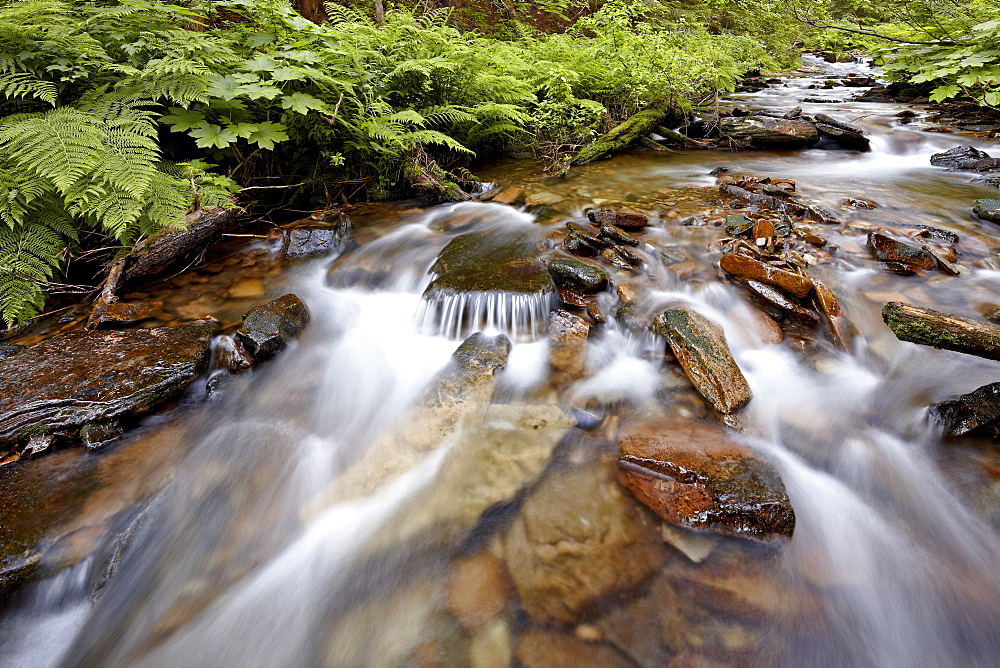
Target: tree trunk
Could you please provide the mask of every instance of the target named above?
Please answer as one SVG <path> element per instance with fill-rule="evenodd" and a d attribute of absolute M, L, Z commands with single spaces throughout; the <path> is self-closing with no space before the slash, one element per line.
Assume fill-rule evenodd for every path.
<path fill-rule="evenodd" d="M 381 26 L 384 25 L 385 19 L 385 12 L 383 0 L 374 0 L 374 19 L 377 25 Z"/>
<path fill-rule="evenodd" d="M 623 148 L 635 141 L 653 132 L 661 123 L 671 108 L 666 100 L 648 106 L 614 128 L 590 144 L 586 146 L 572 159 L 571 164 L 586 164 L 604 157 L 616 150 Z"/>
<path fill-rule="evenodd" d="M 310 21 L 317 24 L 321 24 L 329 20 L 323 0 L 292 0 L 293 8 L 305 18 Z"/>
<path fill-rule="evenodd" d="M 901 340 L 1000 361 L 1000 326 L 981 321 L 975 320 L 896 302 L 890 302 L 883 305 L 882 312 L 883 319 L 896 336 Z"/>

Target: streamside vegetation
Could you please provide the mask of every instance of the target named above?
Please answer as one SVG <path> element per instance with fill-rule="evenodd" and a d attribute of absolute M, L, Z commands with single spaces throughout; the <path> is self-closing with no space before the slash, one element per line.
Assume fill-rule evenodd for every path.
<path fill-rule="evenodd" d="M 263 193 L 301 199 L 312 206 L 417 193 L 436 200 L 467 198 L 475 161 L 513 153 L 529 153 L 555 170 L 563 169 L 581 147 L 642 109 L 652 107 L 680 116 L 699 101 L 731 89 L 745 73 L 789 67 L 807 41 L 844 33 L 875 44 L 880 32 L 911 35 L 888 57 L 895 72 L 939 82 L 937 99 L 964 94 L 988 104 L 997 104 L 998 22 L 971 23 L 995 8 L 980 0 L 941 13 L 937 0 L 922 0 L 938 23 L 920 20 L 886 30 L 886 20 L 900 17 L 881 5 L 734 0 L 593 1 L 567 0 L 431 3 L 400 6 L 382 3 L 325 4 L 312 0 L 193 0 L 183 6 L 148 0 L 21 0 L 0 8 L 0 317 L 11 327 L 40 313 L 48 293 L 95 291 L 94 271 L 165 228 L 185 226 L 185 213 L 209 206 L 236 207 Z"/>

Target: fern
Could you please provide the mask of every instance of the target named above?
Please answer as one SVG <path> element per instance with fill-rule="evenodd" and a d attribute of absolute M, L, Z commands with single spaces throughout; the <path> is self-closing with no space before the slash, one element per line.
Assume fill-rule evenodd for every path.
<path fill-rule="evenodd" d="M 57 87 L 53 83 L 39 79 L 28 73 L 7 73 L 0 76 L 0 94 L 12 99 L 35 98 L 55 106 L 57 98 Z"/>

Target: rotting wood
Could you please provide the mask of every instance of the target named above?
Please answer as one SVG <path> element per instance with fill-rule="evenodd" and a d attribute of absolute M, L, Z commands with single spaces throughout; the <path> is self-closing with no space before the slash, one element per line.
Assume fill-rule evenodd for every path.
<path fill-rule="evenodd" d="M 694 149 L 699 150 L 707 148 L 707 144 L 687 136 L 680 132 L 661 126 L 657 126 L 654 131 L 668 140 L 687 149 Z"/>
<path fill-rule="evenodd" d="M 896 302 L 888 302 L 882 306 L 882 316 L 884 321 L 897 337 L 901 340 L 1000 361 L 1000 326 L 981 321 Z"/>

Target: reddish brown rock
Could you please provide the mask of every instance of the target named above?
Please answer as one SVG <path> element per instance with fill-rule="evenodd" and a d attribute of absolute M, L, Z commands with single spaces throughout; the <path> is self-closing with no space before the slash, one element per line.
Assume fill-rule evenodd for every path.
<path fill-rule="evenodd" d="M 734 412 L 750 401 L 751 393 L 746 380 L 732 356 L 721 328 L 694 311 L 684 308 L 667 310 L 653 321 L 652 331 L 665 339 L 694 386 L 717 411 L 726 414 Z"/>
<path fill-rule="evenodd" d="M 160 301 L 150 302 L 124 302 L 118 301 L 105 306 L 98 317 L 98 329 L 110 329 L 135 323 L 153 317 L 157 311 L 161 310 L 164 303 Z"/>
<path fill-rule="evenodd" d="M 87 423 L 142 414 L 177 395 L 199 375 L 208 363 L 210 340 L 215 330 L 216 323 L 198 322 L 179 327 L 115 331 L 78 330 L 56 336 L 0 364 L 0 447 L 14 445 L 42 433 L 72 433 Z"/>
<path fill-rule="evenodd" d="M 636 586 L 659 568 L 666 553 L 657 528 L 658 520 L 617 484 L 606 465 L 597 464 L 553 475 L 545 479 L 527 499 L 509 531 L 505 543 L 506 560 L 522 606 L 529 616 L 541 622 L 574 622 L 582 609 L 607 595 Z"/>
<path fill-rule="evenodd" d="M 470 556 L 461 558 L 454 562 L 446 584 L 445 599 L 448 610 L 459 624 L 468 631 L 473 632 L 484 627 L 505 610 L 512 590 L 512 584 L 503 562 L 488 552 L 480 552 Z"/>
<path fill-rule="evenodd" d="M 634 424 L 623 429 L 619 436 L 619 480 L 639 499 L 667 521 L 683 527 L 764 541 L 791 536 L 794 528 L 794 513 L 783 485 L 776 471 L 746 447 L 734 442 L 721 427 L 678 418 Z"/>
<path fill-rule="evenodd" d="M 522 635 L 516 650 L 516 658 L 524 668 L 631 668 L 631 663 L 606 645 L 585 642 L 571 636 L 548 631 L 532 630 Z"/>
<path fill-rule="evenodd" d="M 800 298 L 808 296 L 813 291 L 813 283 L 806 277 L 787 270 L 771 266 L 749 257 L 733 254 L 726 254 L 720 260 L 720 267 L 727 273 L 737 277 L 761 282 L 778 288 L 787 294 Z"/>
<path fill-rule="evenodd" d="M 848 326 L 843 314 L 839 301 L 831 289 L 819 281 L 813 281 L 815 288 L 815 302 L 830 327 L 831 337 L 835 345 L 844 350 L 848 350 Z"/>
<path fill-rule="evenodd" d="M 587 216 L 590 221 L 597 224 L 606 223 L 613 225 L 620 228 L 643 228 L 649 226 L 649 220 L 647 216 L 641 214 L 625 212 L 619 212 L 609 209 L 592 209 L 587 212 Z"/>
<path fill-rule="evenodd" d="M 880 233 L 870 233 L 867 238 L 867 246 L 872 255 L 878 260 L 889 263 L 898 263 L 911 267 L 915 267 L 927 270 L 932 270 L 936 268 L 937 264 L 934 257 L 921 248 L 900 242 Z"/>

